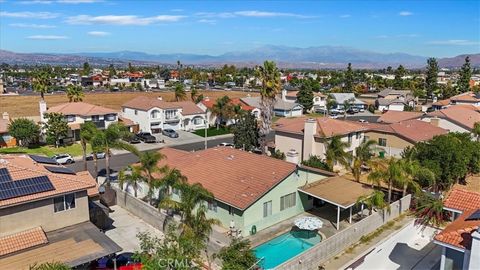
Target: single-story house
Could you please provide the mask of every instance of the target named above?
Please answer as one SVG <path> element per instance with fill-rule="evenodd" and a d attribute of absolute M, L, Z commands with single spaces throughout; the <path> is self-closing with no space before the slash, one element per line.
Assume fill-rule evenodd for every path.
<path fill-rule="evenodd" d="M 344 108 L 345 103 L 347 102 L 352 106 L 350 107 L 356 108 L 360 110 L 362 110 L 366 109 L 367 105 L 366 103 L 361 100 L 357 99 L 354 94 L 355 93 L 331 93 L 330 96 L 335 102 L 335 106 L 331 109 L 343 110 Z"/>

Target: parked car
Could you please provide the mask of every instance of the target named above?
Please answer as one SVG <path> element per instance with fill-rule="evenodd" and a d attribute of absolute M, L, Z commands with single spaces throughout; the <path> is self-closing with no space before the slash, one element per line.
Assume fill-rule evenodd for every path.
<path fill-rule="evenodd" d="M 175 130 L 171 129 L 164 129 L 163 131 L 162 129 L 162 134 L 171 138 L 178 138 L 179 136 L 179 135 Z"/>
<path fill-rule="evenodd" d="M 106 153 L 104 152 L 100 152 L 96 153 L 96 158 L 99 159 L 105 159 L 106 155 Z M 91 154 L 87 155 L 86 160 L 93 160 L 94 156 L 94 153 L 89 153 Z M 112 154 L 108 155 L 111 156 L 111 155 Z"/>
<path fill-rule="evenodd" d="M 347 110 L 348 115 L 349 114 L 354 114 L 359 112 L 360 111 L 356 108 L 352 108 L 354 107 L 350 108 Z"/>
<path fill-rule="evenodd" d="M 59 164 L 69 164 L 74 163 L 74 160 L 72 156 L 68 154 L 59 154 L 52 156 L 52 160 L 53 159 Z"/>
<path fill-rule="evenodd" d="M 156 137 L 151 134 L 152 133 L 146 132 L 140 132 L 135 135 L 140 139 L 140 140 L 146 143 L 155 143 L 156 141 Z"/>
<path fill-rule="evenodd" d="M 136 136 L 132 136 L 129 141 L 130 144 L 137 144 L 141 142 L 140 138 Z"/>
<path fill-rule="evenodd" d="M 224 142 L 221 143 L 217 146 L 230 147 L 234 148 L 236 146 L 232 143 Z"/>
<path fill-rule="evenodd" d="M 367 123 L 369 122 L 363 119 L 359 119 L 359 122 L 362 123 Z"/>

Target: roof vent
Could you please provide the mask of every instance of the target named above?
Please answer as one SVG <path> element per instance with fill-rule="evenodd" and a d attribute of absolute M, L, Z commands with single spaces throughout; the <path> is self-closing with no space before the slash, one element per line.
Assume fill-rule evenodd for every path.
<path fill-rule="evenodd" d="M 229 155 L 227 158 L 227 159 L 232 160 L 234 159 L 234 155 Z"/>
<path fill-rule="evenodd" d="M 161 101 L 163 100 L 163 97 L 159 96 L 156 98 Z"/>

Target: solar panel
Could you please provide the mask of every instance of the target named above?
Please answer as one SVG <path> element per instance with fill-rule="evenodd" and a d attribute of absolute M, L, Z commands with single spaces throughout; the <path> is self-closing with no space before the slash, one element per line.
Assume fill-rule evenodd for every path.
<path fill-rule="evenodd" d="M 56 160 L 47 157 L 35 155 L 29 155 L 34 161 L 38 163 L 49 164 L 57 164 Z"/>
<path fill-rule="evenodd" d="M 73 175 L 77 174 L 74 171 L 68 168 L 64 167 L 46 166 L 44 166 L 47 170 L 53 173 L 69 174 Z"/>
<path fill-rule="evenodd" d="M 470 215 L 467 219 L 465 219 L 466 221 L 479 220 L 480 220 L 480 209 L 478 209 Z"/>
<path fill-rule="evenodd" d="M 13 181 L 4 182 L 0 183 L 0 200 L 3 200 L 21 196 L 29 195 L 43 192 L 50 191 L 55 189 L 53 185 L 47 176 L 41 176 L 19 180 Z"/>
<path fill-rule="evenodd" d="M 11 177 L 7 169 L 5 168 L 0 168 L 0 183 L 12 181 Z"/>

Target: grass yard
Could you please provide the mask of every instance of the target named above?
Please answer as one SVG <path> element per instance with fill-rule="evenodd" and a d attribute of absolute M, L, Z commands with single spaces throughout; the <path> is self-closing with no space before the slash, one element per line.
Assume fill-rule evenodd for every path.
<path fill-rule="evenodd" d="M 221 127 L 218 129 L 215 127 L 210 127 L 207 131 L 207 137 L 228 134 L 232 132 L 227 128 L 223 127 Z M 205 129 L 202 129 L 194 131 L 194 134 L 204 137 L 205 135 Z"/>
<path fill-rule="evenodd" d="M 22 147 L 0 148 L 0 154 L 29 154 L 44 155 L 49 157 L 58 154 L 65 153 L 69 154 L 74 157 L 83 155 L 82 149 L 80 144 L 74 144 L 69 146 L 56 148 L 52 146 L 43 146 L 28 148 Z M 91 153 L 91 149 L 90 145 L 87 145 L 87 153 Z"/>
<path fill-rule="evenodd" d="M 84 102 L 115 109 L 120 111 L 122 104 L 138 96 L 161 97 L 166 101 L 174 101 L 174 92 L 113 92 L 111 93 L 85 93 Z M 7 112 L 9 113 L 10 117 L 14 118 L 31 116 L 35 116 L 39 117 L 39 105 L 40 95 L 30 96 L 0 96 L 0 113 Z M 206 97 L 215 100 L 226 95 L 232 98 L 238 98 L 245 97 L 249 94 L 256 97 L 259 93 L 251 92 L 223 91 L 199 91 L 199 94 L 203 94 Z M 55 95 L 47 95 L 45 97 L 48 107 L 51 107 L 59 104 L 68 102 L 66 95 L 57 94 Z M 187 92 L 187 97 L 190 101 L 190 92 Z"/>

